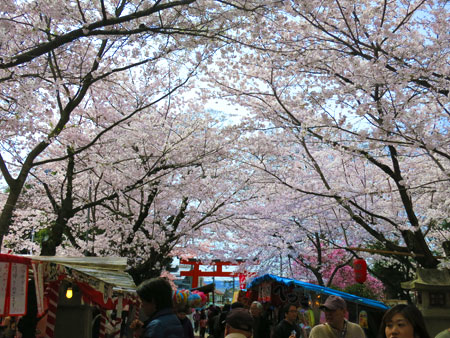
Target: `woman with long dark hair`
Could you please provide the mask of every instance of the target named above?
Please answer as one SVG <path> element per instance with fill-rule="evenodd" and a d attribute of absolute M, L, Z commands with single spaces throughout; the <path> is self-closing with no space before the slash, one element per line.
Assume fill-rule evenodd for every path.
<path fill-rule="evenodd" d="M 390 309 L 384 314 L 379 331 L 378 338 L 430 338 L 425 325 L 424 319 L 420 311 L 414 305 L 398 304 Z"/>

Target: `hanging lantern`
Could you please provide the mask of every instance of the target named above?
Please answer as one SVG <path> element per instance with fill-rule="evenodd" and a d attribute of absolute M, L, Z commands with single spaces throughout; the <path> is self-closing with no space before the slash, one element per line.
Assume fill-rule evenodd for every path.
<path fill-rule="evenodd" d="M 353 263 L 353 265 L 355 277 L 356 282 L 361 283 L 361 284 L 365 282 L 367 278 L 367 265 L 364 259 L 355 259 Z"/>

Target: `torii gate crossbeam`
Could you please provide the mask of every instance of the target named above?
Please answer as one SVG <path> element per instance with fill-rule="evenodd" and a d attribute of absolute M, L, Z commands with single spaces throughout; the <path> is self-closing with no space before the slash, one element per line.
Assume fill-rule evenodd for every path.
<path fill-rule="evenodd" d="M 193 269 L 189 271 L 181 271 L 180 276 L 192 276 L 192 288 L 198 288 L 198 281 L 199 277 L 237 277 L 243 273 L 229 272 L 223 271 L 222 268 L 224 266 L 237 266 L 243 263 L 242 262 L 232 263 L 234 262 L 218 261 L 214 261 L 209 264 L 203 264 L 202 262 L 195 260 L 187 260 L 181 259 L 180 264 L 190 265 L 193 266 Z M 200 271 L 200 265 L 208 265 L 217 267 L 216 271 Z"/>

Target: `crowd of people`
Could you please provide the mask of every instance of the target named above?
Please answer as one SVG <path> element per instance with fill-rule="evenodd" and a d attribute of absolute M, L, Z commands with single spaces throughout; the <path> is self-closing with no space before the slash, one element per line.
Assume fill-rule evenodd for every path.
<path fill-rule="evenodd" d="M 241 302 L 236 302 L 219 307 L 212 305 L 207 308 L 197 309 L 192 315 L 192 309 L 187 306 L 174 306 L 171 286 L 165 278 L 154 278 L 144 282 L 138 286 L 137 293 L 141 300 L 142 310 L 148 318 L 144 321 L 134 320 L 130 326 L 135 332 L 135 337 L 148 338 L 215 338 L 360 338 L 366 338 L 364 330 L 357 324 L 346 320 L 347 305 L 344 299 L 338 296 L 330 295 L 320 307 L 325 315 L 325 323 L 315 325 L 312 319 L 308 317 L 308 304 L 286 304 L 279 313 L 280 321 L 276 323 L 267 316 L 262 303 L 255 301 L 247 308 Z M 424 319 L 420 311 L 414 305 L 400 304 L 387 310 L 382 319 L 377 338 L 431 338 L 427 331 Z M 15 338 L 14 332 L 16 323 L 12 318 L 2 323 L 3 329 L 0 338 Z M 435 338 L 450 338 L 450 328 L 439 333 Z"/>
<path fill-rule="evenodd" d="M 281 313 L 282 319 L 275 325 L 265 316 L 263 304 L 254 300 L 248 309 L 241 303 L 237 302 L 219 307 L 212 305 L 197 311 L 192 315 L 194 326 L 187 317 L 189 309 L 178 309 L 172 305 L 172 291 L 168 282 L 160 277 L 145 282 L 138 287 L 137 292 L 142 301 L 144 311 L 150 319 L 135 328 L 140 328 L 142 338 L 193 338 L 196 332 L 202 338 L 238 338 L 365 338 L 364 330 L 357 324 L 346 320 L 347 305 L 344 299 L 338 296 L 330 295 L 320 307 L 325 314 L 326 323 L 315 325 L 307 317 L 307 305 L 286 304 Z M 400 304 L 391 308 L 384 314 L 377 338 L 431 338 L 427 331 L 424 319 L 420 311 L 414 305 Z M 450 328 L 438 334 L 435 338 L 450 338 Z"/>

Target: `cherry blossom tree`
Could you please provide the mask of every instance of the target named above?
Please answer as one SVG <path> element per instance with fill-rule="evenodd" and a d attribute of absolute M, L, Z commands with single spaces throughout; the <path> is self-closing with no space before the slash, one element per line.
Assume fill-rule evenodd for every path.
<path fill-rule="evenodd" d="M 443 253 L 441 244 L 449 238 L 448 230 L 440 226 L 448 219 L 450 166 L 449 111 L 449 41 L 450 10 L 446 1 L 361 2 L 328 0 L 303 2 L 288 1 L 263 18 L 247 36 L 247 43 L 234 53 L 234 59 L 218 60 L 220 66 L 228 69 L 210 80 L 229 94 L 252 115 L 248 120 L 247 128 L 254 131 L 252 146 L 245 148 L 242 162 L 267 174 L 265 184 L 287 187 L 298 197 L 296 207 L 309 211 L 300 201 L 307 200 L 317 215 L 333 215 L 319 210 L 342 210 L 334 221 L 335 225 L 351 223 L 352 231 L 339 233 L 340 242 L 345 244 L 345 234 L 355 237 L 370 235 L 371 240 L 387 251 L 413 255 L 412 264 L 435 269 L 441 261 L 435 256 Z M 319 222 L 309 222 L 314 227 L 318 228 Z M 288 220 L 290 209 L 283 220 Z"/>
<path fill-rule="evenodd" d="M 315 264 L 304 264 L 304 261 L 295 261 L 292 268 L 294 278 L 299 277 L 302 279 L 309 275 L 313 272 L 312 278 L 308 281 L 314 284 L 318 282 L 315 277 L 318 267 L 321 271 L 321 275 L 322 281 L 326 281 L 326 286 L 333 287 L 344 290 L 357 284 L 354 277 L 354 271 L 351 265 L 351 261 L 353 260 L 353 256 L 343 249 L 333 249 L 329 250 L 325 250 L 323 256 L 319 254 L 319 257 L 323 262 L 317 260 L 316 257 L 312 257 L 312 261 L 316 260 Z M 385 296 L 383 283 L 368 273 L 367 279 L 362 285 L 377 299 L 383 299 Z"/>
<path fill-rule="evenodd" d="M 264 12 L 264 5 L 257 1 L 238 2 L 181 0 L 177 1 L 156 1 L 102 0 L 97 2 L 87 1 L 19 1 L 7 0 L 0 4 L 1 13 L 0 27 L 2 32 L 0 52 L 1 120 L 0 142 L 2 149 L 0 156 L 0 168 L 2 176 L 8 187 L 8 195 L 0 216 L 0 248 L 4 236 L 8 233 L 15 208 L 28 178 L 35 168 L 46 163 L 69 159 L 69 153 L 61 157 L 50 158 L 48 149 L 51 144 L 58 143 L 70 146 L 72 141 L 84 133 L 79 130 L 90 124 L 98 126 L 97 133 L 69 152 L 77 154 L 100 140 L 102 136 L 150 106 L 167 99 L 193 76 L 201 62 L 234 37 L 226 35 L 229 28 L 238 28 L 240 15 Z M 123 93 L 132 88 L 133 81 L 143 73 L 148 74 L 146 87 L 135 88 L 135 98 Z"/>
<path fill-rule="evenodd" d="M 34 228 L 46 240 L 42 251 L 52 254 L 61 249 L 88 254 L 121 254 L 136 257 L 132 267 L 157 273 L 167 263 L 159 253 L 192 255 L 196 252 L 223 257 L 245 258 L 260 262 L 259 271 L 281 269 L 289 258 L 316 268 L 313 259 L 320 260 L 317 238 L 336 248 L 376 246 L 386 252 L 395 252 L 413 257 L 393 256 L 408 266 L 438 267 L 443 244 L 450 236 L 448 228 L 450 163 L 449 118 L 449 10 L 447 1 L 358 1 L 341 0 L 309 1 L 115 1 L 33 2 L 8 0 L 2 3 L 0 72 L 1 90 L 0 169 L 7 188 L 0 217 L 0 245 L 14 222 L 17 226 L 7 240 L 29 236 Z M 224 129 L 209 128 L 210 116 L 197 116 L 199 99 L 216 93 L 248 113 L 237 132 L 240 140 L 223 138 Z M 188 102 L 187 96 L 198 90 L 202 95 Z M 194 83 L 200 73 L 206 75 Z"/>
<path fill-rule="evenodd" d="M 190 238 L 196 237 L 200 229 L 233 217 L 236 209 L 233 205 L 243 203 L 248 199 L 246 177 L 236 175 L 236 166 L 227 160 L 228 147 L 236 137 L 236 131 L 210 115 L 218 112 L 190 114 L 163 106 L 149 113 L 143 113 L 117 128 L 114 135 L 105 135 L 102 140 L 79 155 L 70 154 L 68 160 L 58 162 L 59 166 L 52 162 L 41 166 L 35 171 L 23 198 L 26 202 L 23 209 L 17 210 L 12 233 L 4 239 L 8 245 L 18 250 L 32 246 L 35 253 L 40 251 L 30 239 L 31 230 L 40 233 L 41 255 L 51 255 L 62 253 L 96 255 L 117 255 L 128 258 L 132 267 L 130 272 L 137 282 L 156 275 L 169 266 L 176 246 L 183 244 Z M 60 147 L 50 146 L 54 152 L 65 151 Z M 178 102 L 177 107 L 187 107 Z M 30 226 L 22 226 L 26 221 Z"/>

